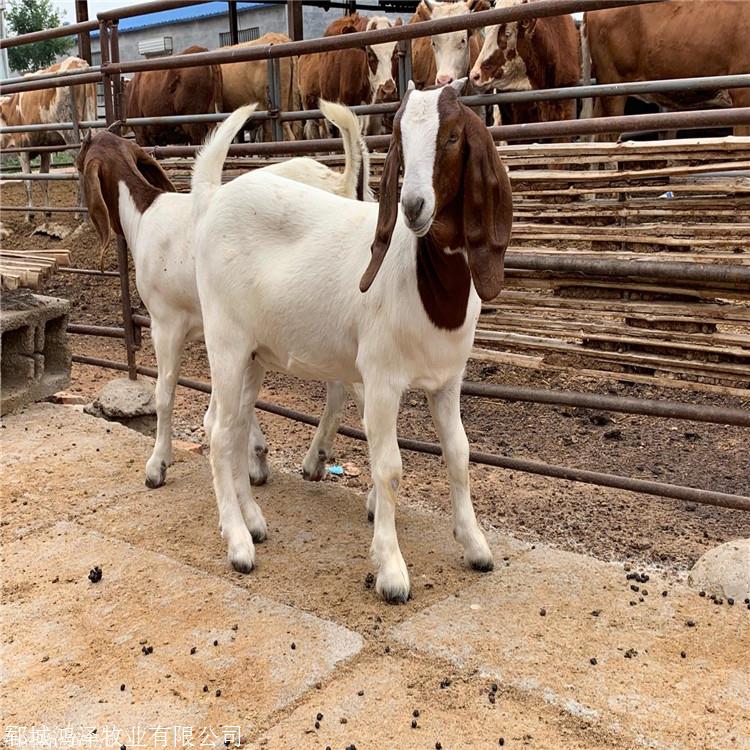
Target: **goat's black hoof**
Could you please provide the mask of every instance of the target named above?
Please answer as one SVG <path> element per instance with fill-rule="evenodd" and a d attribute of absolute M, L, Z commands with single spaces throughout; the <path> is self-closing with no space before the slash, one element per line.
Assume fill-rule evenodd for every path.
<path fill-rule="evenodd" d="M 471 563 L 471 568 L 476 571 L 485 573 L 490 572 L 494 569 L 494 561 L 491 559 L 487 560 L 481 560 L 475 561 Z"/>
<path fill-rule="evenodd" d="M 387 604 L 394 605 L 406 604 L 411 598 L 411 592 L 393 591 L 383 590 L 381 593 L 382 598 Z"/>
<path fill-rule="evenodd" d="M 232 560 L 231 563 L 234 570 L 240 573 L 245 574 L 249 574 L 254 568 L 254 564 L 242 561 L 236 560 Z"/>
<path fill-rule="evenodd" d="M 157 478 L 154 478 L 147 476 L 145 480 L 145 486 L 150 489 L 155 489 L 160 487 L 164 485 L 166 480 L 166 476 L 167 466 L 165 462 L 162 462 L 160 466 L 159 474 Z"/>
<path fill-rule="evenodd" d="M 252 539 L 255 544 L 261 544 L 267 539 L 267 535 L 265 531 L 250 531 Z"/>
<path fill-rule="evenodd" d="M 265 485 L 268 482 L 269 474 L 270 473 L 267 472 L 256 475 L 252 473 L 249 474 L 249 480 L 251 485 L 256 487 Z"/>

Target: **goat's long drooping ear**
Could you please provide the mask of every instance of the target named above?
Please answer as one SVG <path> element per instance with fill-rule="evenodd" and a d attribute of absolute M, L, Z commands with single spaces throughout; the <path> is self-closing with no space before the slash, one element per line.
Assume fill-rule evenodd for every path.
<path fill-rule="evenodd" d="M 100 178 L 100 169 L 101 165 L 99 161 L 92 159 L 85 164 L 83 175 L 83 181 L 84 193 L 90 220 L 97 232 L 100 240 L 99 264 L 102 271 L 104 254 L 108 246 L 111 234 L 109 212 L 102 193 Z"/>
<path fill-rule="evenodd" d="M 176 188 L 157 161 L 150 155 L 140 149 L 136 159 L 138 170 L 147 181 L 154 187 L 166 192 L 176 192 Z"/>
<path fill-rule="evenodd" d="M 467 151 L 464 166 L 464 202 L 463 213 L 464 233 L 469 266 L 476 291 L 483 301 L 492 300 L 501 290 L 504 278 L 504 254 L 509 243 L 512 221 L 512 203 L 510 182 L 505 168 L 500 160 L 489 132 L 483 123 L 470 109 L 461 104 L 466 120 L 465 142 Z"/>
<path fill-rule="evenodd" d="M 360 290 L 365 293 L 373 282 L 382 264 L 391 241 L 398 214 L 398 189 L 401 155 L 398 135 L 394 132 L 391 138 L 390 146 L 385 161 L 380 186 L 379 206 L 378 219 L 374 241 L 371 247 L 371 260 L 360 281 Z"/>

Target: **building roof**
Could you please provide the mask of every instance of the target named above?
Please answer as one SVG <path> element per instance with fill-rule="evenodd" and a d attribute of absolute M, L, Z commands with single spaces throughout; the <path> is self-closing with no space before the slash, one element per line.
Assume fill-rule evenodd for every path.
<path fill-rule="evenodd" d="M 119 34 L 131 32 L 142 29 L 193 21 L 214 16 L 228 15 L 228 2 L 207 2 L 202 4 L 174 9 L 123 19 L 118 24 Z M 265 2 L 237 2 L 238 12 L 266 6 Z M 98 33 L 91 33 L 95 37 Z"/>

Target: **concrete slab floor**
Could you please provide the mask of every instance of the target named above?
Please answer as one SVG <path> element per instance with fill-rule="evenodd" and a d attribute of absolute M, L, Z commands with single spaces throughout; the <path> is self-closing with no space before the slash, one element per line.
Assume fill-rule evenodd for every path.
<path fill-rule="evenodd" d="M 258 548 L 258 569 L 246 577 L 229 570 L 220 536 L 207 458 L 179 451 L 165 487 L 150 492 L 143 485 L 143 466 L 153 443 L 146 437 L 63 406 L 42 404 L 6 419 L 2 431 L 2 694 L 0 701 L 6 746 L 19 746 L 17 727 L 71 727 L 95 747 L 137 747 L 136 727 L 143 747 L 186 747 L 163 727 L 192 729 L 194 746 L 217 744 L 239 732 L 243 746 L 271 748 L 436 748 L 500 747 L 552 748 L 750 748 L 750 614 L 745 607 L 716 606 L 688 589 L 677 575 L 650 570 L 650 580 L 633 592 L 621 566 L 489 533 L 497 570 L 485 576 L 463 569 L 448 519 L 406 507 L 399 509 L 399 539 L 412 576 L 414 599 L 404 607 L 385 606 L 365 584 L 371 533 L 360 496 L 331 482 L 311 485 L 277 467 L 270 484 L 256 493 L 270 526 L 269 539 Z M 93 584 L 86 576 L 94 564 L 102 567 L 102 580 Z M 27 735 L 25 747 L 43 747 L 42 735 Z"/>

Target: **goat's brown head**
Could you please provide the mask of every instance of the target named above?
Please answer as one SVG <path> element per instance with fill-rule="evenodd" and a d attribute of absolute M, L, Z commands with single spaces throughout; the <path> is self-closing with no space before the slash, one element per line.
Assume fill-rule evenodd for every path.
<path fill-rule="evenodd" d="M 162 192 L 175 192 L 175 187 L 155 159 L 134 143 L 109 131 L 103 131 L 93 136 L 89 133 L 82 143 L 75 165 L 82 178 L 85 197 L 90 219 L 97 231 L 100 241 L 100 267 L 103 263 L 104 253 L 109 243 L 112 228 L 116 234 L 123 235 L 118 206 L 118 185 L 121 181 L 125 183 L 138 210 L 143 213 Z"/>
<path fill-rule="evenodd" d="M 474 286 L 481 299 L 488 300 L 499 294 L 503 281 L 503 259 L 510 237 L 512 210 L 510 182 L 488 130 L 477 115 L 459 101 L 458 93 L 465 83 L 463 79 L 441 89 L 416 91 L 412 83 L 395 118 L 392 138 L 381 179 L 379 213 L 371 261 L 360 282 L 360 289 L 365 292 L 375 279 L 390 244 L 398 214 L 398 183 L 400 168 L 405 169 L 400 202 L 405 224 L 418 238 L 430 234 L 434 245 L 455 250 L 465 249 Z"/>

